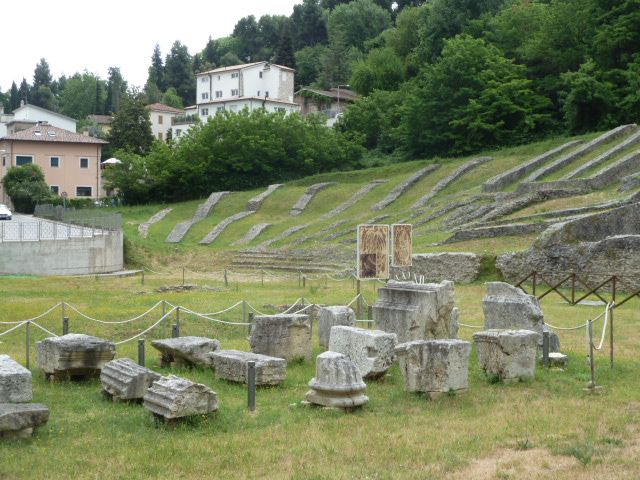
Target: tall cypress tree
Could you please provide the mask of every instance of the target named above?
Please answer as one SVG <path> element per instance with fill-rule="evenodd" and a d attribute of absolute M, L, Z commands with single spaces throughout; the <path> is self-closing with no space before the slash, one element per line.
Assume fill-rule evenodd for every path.
<path fill-rule="evenodd" d="M 29 100 L 29 91 L 30 87 L 28 83 L 25 78 L 23 78 L 19 88 L 19 98 L 18 103 L 20 104 L 23 100 L 25 104 L 27 104 Z"/>
<path fill-rule="evenodd" d="M 151 58 L 151 65 L 148 71 L 148 80 L 156 85 L 161 91 L 165 91 L 167 87 L 165 71 L 165 66 L 162 59 L 160 48 L 157 43 L 154 48 L 153 54 Z"/>
<path fill-rule="evenodd" d="M 13 80 L 12 85 L 10 91 L 10 107 L 11 111 L 12 111 L 19 107 L 20 101 L 20 97 L 18 88 L 15 82 Z"/>

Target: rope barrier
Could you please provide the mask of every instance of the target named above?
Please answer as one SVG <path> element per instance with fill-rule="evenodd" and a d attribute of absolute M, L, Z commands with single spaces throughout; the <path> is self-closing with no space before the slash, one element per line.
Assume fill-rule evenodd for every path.
<path fill-rule="evenodd" d="M 242 304 L 243 301 L 240 301 L 235 304 L 223 310 L 217 312 L 202 314 L 205 315 L 210 316 L 219 315 L 227 312 L 233 309 Z"/>
<path fill-rule="evenodd" d="M 57 308 L 61 306 L 63 302 L 60 302 L 55 305 L 45 312 L 33 318 L 19 321 L 15 322 L 0 322 L 0 324 L 3 324 L 8 325 L 12 324 L 14 325 L 23 323 L 29 321 L 34 321 L 44 317 L 50 313 Z"/>
<path fill-rule="evenodd" d="M 34 322 L 31 322 L 31 324 L 35 326 L 51 336 L 58 337 L 58 335 L 52 332 L 38 324 Z"/>
<path fill-rule="evenodd" d="M 466 328 L 479 329 L 483 329 L 486 327 L 482 326 L 472 325 L 466 324 L 459 322 L 459 326 L 466 327 Z"/>
<path fill-rule="evenodd" d="M 602 348 L 605 340 L 608 322 L 609 322 L 609 314 L 611 309 L 613 308 L 614 302 L 611 302 L 606 305 L 604 315 L 604 320 L 602 333 L 600 341 L 599 346 L 594 345 L 594 349 L 598 351 L 600 351 Z"/>
<path fill-rule="evenodd" d="M 180 310 L 186 313 L 191 314 L 204 319 L 228 325 L 243 326 L 249 326 L 251 323 L 237 322 L 231 322 L 213 318 L 208 318 L 210 317 L 206 315 L 198 312 L 196 312 L 184 307 L 180 307 Z"/>
<path fill-rule="evenodd" d="M 115 342 L 115 345 L 119 345 L 124 344 L 136 339 L 152 330 L 168 317 L 171 314 L 176 310 L 176 308 L 172 308 L 171 310 L 164 315 L 155 323 L 149 327 L 138 334 L 126 340 L 121 341 L 119 342 Z"/>
<path fill-rule="evenodd" d="M 133 322 L 138 320 L 144 317 L 150 313 L 163 303 L 160 301 L 155 304 L 155 305 L 145 312 L 133 318 L 127 320 L 117 321 L 107 321 L 94 318 L 87 315 L 83 313 L 71 304 L 67 303 L 64 304 L 82 317 L 88 320 L 103 324 L 124 324 Z"/>
<path fill-rule="evenodd" d="M 9 329 L 4 332 L 0 333 L 0 337 L 1 337 L 10 333 L 13 331 L 18 329 L 28 322 L 26 321 L 24 321 L 20 323 Z"/>

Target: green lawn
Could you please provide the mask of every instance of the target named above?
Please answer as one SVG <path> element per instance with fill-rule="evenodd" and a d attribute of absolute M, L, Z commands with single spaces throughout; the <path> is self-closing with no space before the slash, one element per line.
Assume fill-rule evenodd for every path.
<path fill-rule="evenodd" d="M 0 442 L 0 479 L 93 478 L 117 479 L 182 478 L 416 479 L 433 478 L 639 478 L 638 450 L 640 426 L 640 388 L 638 384 L 637 319 L 638 298 L 615 311 L 616 363 L 610 370 L 607 349 L 597 354 L 597 379 L 605 388 L 603 395 L 591 396 L 582 391 L 589 378 L 584 331 L 560 333 L 563 349 L 571 358 L 567 372 L 537 370 L 535 382 L 504 385 L 489 383 L 471 356 L 468 393 L 430 401 L 421 395 L 406 393 L 397 365 L 384 380 L 368 382 L 369 404 L 359 412 L 349 413 L 305 407 L 300 403 L 314 374 L 314 362 L 289 365 L 287 381 L 278 388 L 258 389 L 258 411 L 252 414 L 246 410 L 246 387 L 216 380 L 208 369 L 179 370 L 159 369 L 159 356 L 150 346 L 147 351 L 148 366 L 165 373 L 175 373 L 212 387 L 218 394 L 220 410 L 209 418 L 197 418 L 174 430 L 156 425 L 141 405 L 113 403 L 102 398 L 98 381 L 79 383 L 46 383 L 41 372 L 34 368 L 34 400 L 51 408 L 51 420 L 30 439 Z M 187 281 L 199 287 L 189 292 L 156 292 L 161 286 L 182 284 L 182 278 L 148 275 L 143 286 L 138 278 L 113 279 L 0 277 L 2 304 L 0 321 L 16 321 L 32 317 L 63 300 L 97 319 L 120 320 L 134 317 L 162 299 L 200 311 L 216 311 L 245 299 L 258 309 L 270 312 L 303 296 L 321 304 L 345 304 L 357 293 L 351 281 L 312 280 L 303 291 L 296 278 L 243 281 L 233 277 L 226 288 L 219 277 L 207 277 L 187 272 Z M 223 348 L 248 349 L 245 327 L 227 327 L 181 315 L 182 334 L 207 335 L 221 340 Z M 154 322 L 159 316 L 115 327 L 83 320 L 68 308 L 72 331 L 100 335 L 118 341 L 131 337 Z M 601 313 L 601 307 L 570 307 L 551 295 L 541 302 L 548 322 L 562 326 L 575 326 Z M 455 286 L 462 323 L 481 325 L 483 284 Z M 7 353 L 24 364 L 24 330 L 0 338 L 0 353 Z M 61 312 L 57 311 L 38 322 L 59 334 Z M 118 356 L 136 358 L 136 341 L 118 347 Z M 375 301 L 376 282 L 361 287 L 368 303 Z M 240 322 L 243 311 L 238 308 L 220 318 Z M 147 336 L 147 340 L 168 335 L 168 325 Z M 469 341 L 474 330 L 462 328 L 459 336 Z M 33 342 L 45 336 L 32 327 Z M 314 354 L 322 352 L 314 337 Z M 491 465 L 486 477 L 482 466 Z M 32 345 L 32 368 L 36 359 Z M 598 336 L 603 324 L 596 323 Z"/>

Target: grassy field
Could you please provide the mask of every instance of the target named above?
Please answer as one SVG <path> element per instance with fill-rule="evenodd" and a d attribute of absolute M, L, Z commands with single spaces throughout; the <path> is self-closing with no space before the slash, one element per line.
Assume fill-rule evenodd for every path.
<path fill-rule="evenodd" d="M 589 396 L 582 390 L 589 378 L 584 331 L 561 332 L 562 350 L 570 356 L 570 366 L 565 372 L 538 369 L 535 381 L 508 385 L 490 383 L 479 368 L 473 352 L 469 369 L 469 390 L 465 395 L 446 396 L 434 401 L 404 391 L 402 378 L 396 365 L 383 380 L 368 383 L 369 404 L 359 412 L 349 413 L 305 407 L 300 404 L 315 369 L 313 362 L 289 365 L 287 381 L 278 388 L 258 389 L 258 410 L 252 414 L 246 410 L 246 387 L 217 380 L 209 369 L 159 369 L 159 356 L 150 346 L 147 351 L 148 365 L 164 374 L 174 373 L 207 385 L 217 391 L 220 407 L 216 415 L 195 419 L 173 430 L 155 424 L 141 405 L 113 403 L 102 398 L 98 381 L 79 383 L 46 383 L 41 372 L 34 368 L 34 400 L 50 406 L 51 420 L 30 439 L 0 442 L 0 479 L 69 478 L 143 479 L 152 478 L 285 478 L 302 479 L 547 478 L 552 479 L 635 478 L 640 477 L 640 387 L 638 383 L 638 314 L 640 302 L 637 298 L 615 312 L 616 358 L 614 369 L 609 368 L 607 347 L 597 355 L 597 380 L 605 387 L 603 395 Z M 188 275 L 187 281 L 198 286 L 189 292 L 157 292 L 160 287 L 182 284 L 182 278 L 148 275 L 143 286 L 138 278 L 109 279 L 0 277 L 0 321 L 16 321 L 34 317 L 62 300 L 97 319 L 122 320 L 134 317 L 161 300 L 205 312 L 217 311 L 246 299 L 257 309 L 270 312 L 303 296 L 319 304 L 347 304 L 356 294 L 351 282 L 312 280 L 303 291 L 294 277 L 286 280 L 268 277 L 263 287 L 259 279 L 232 279 L 227 288 L 218 278 Z M 207 335 L 221 340 L 223 348 L 248 349 L 245 327 L 227 327 L 182 315 L 182 334 Z M 84 320 L 67 306 L 72 331 L 90 333 L 118 341 L 129 338 L 153 323 L 158 316 L 115 327 Z M 551 295 L 541 302 L 548 323 L 561 326 L 575 326 L 601 313 L 602 307 L 568 306 Z M 456 294 L 463 324 L 481 325 L 483 284 L 456 285 Z M 24 329 L 0 338 L 0 353 L 7 353 L 23 364 L 25 360 Z M 61 328 L 60 310 L 38 321 L 42 326 L 59 333 Z M 118 347 L 118 356 L 136 358 L 136 341 Z M 364 284 L 362 291 L 369 304 L 375 300 L 376 283 Z M 237 309 L 219 318 L 241 322 L 243 310 Z M 168 335 L 168 325 L 146 336 L 147 340 Z M 459 336 L 469 341 L 474 330 L 462 328 Z M 33 342 L 46 336 L 32 327 Z M 322 352 L 314 337 L 314 354 Z M 36 360 L 32 345 L 32 368 Z M 598 336 L 603 323 L 596 323 Z"/>

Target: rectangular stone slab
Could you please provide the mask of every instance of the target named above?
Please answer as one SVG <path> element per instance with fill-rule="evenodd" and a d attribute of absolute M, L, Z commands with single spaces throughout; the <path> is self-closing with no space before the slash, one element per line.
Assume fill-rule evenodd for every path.
<path fill-rule="evenodd" d="M 0 437 L 7 432 L 18 432 L 32 429 L 39 426 L 46 424 L 49 418 L 49 408 L 42 404 L 24 403 L 17 404 L 13 403 L 0 403 Z"/>
<path fill-rule="evenodd" d="M 162 353 L 162 366 L 167 366 L 177 360 L 187 364 L 198 364 L 206 366 L 211 366 L 209 354 L 221 348 L 218 340 L 205 337 L 187 336 L 181 337 L 157 340 L 152 340 L 152 346 Z"/>
<path fill-rule="evenodd" d="M 196 415 L 205 415 L 218 409 L 217 394 L 208 387 L 174 375 L 169 375 L 154 382 L 143 397 L 144 407 L 154 414 L 167 420 L 171 420 Z"/>
<path fill-rule="evenodd" d="M 488 330 L 475 333 L 473 337 L 476 346 L 479 364 L 489 375 L 493 375 L 504 381 L 522 379 L 520 380 L 534 379 L 535 373 L 537 346 L 540 335 L 536 332 L 528 330 Z"/>
<path fill-rule="evenodd" d="M 102 369 L 100 377 L 103 391 L 110 396 L 114 401 L 119 400 L 137 400 L 142 399 L 147 390 L 153 382 L 161 378 L 160 374 L 139 365 L 129 358 L 122 358 L 107 363 Z"/>
<path fill-rule="evenodd" d="M 249 340 L 252 352 L 284 359 L 290 361 L 297 359 L 310 360 L 312 355 L 311 334 L 311 322 L 308 315 L 292 314 L 281 314 L 277 315 L 259 315 L 254 317 Z"/>
<path fill-rule="evenodd" d="M 17 403 L 30 402 L 32 399 L 32 375 L 30 371 L 19 364 L 7 355 L 0 355 L 0 403 Z"/>
<path fill-rule="evenodd" d="M 115 356 L 115 346 L 113 342 L 96 337 L 80 334 L 68 334 L 60 337 L 51 337 L 36 343 L 36 354 L 37 366 L 49 375 L 56 375 L 65 374 L 72 375 L 77 374 L 88 375 L 97 374 L 107 362 L 111 361 Z"/>
<path fill-rule="evenodd" d="M 235 350 L 222 350 L 210 354 L 214 370 L 218 378 L 241 383 L 247 383 L 248 361 L 256 361 L 256 385 L 279 385 L 286 377 L 286 371 L 287 363 L 285 359 L 258 354 L 254 353 Z"/>
<path fill-rule="evenodd" d="M 335 352 L 342 353 L 352 361 L 365 379 L 378 378 L 384 375 L 392 365 L 395 359 L 395 354 L 394 350 L 397 342 L 397 336 L 393 333 L 389 333 L 379 330 L 371 330 L 346 326 L 334 326 L 331 330 L 329 345 L 329 350 Z"/>

